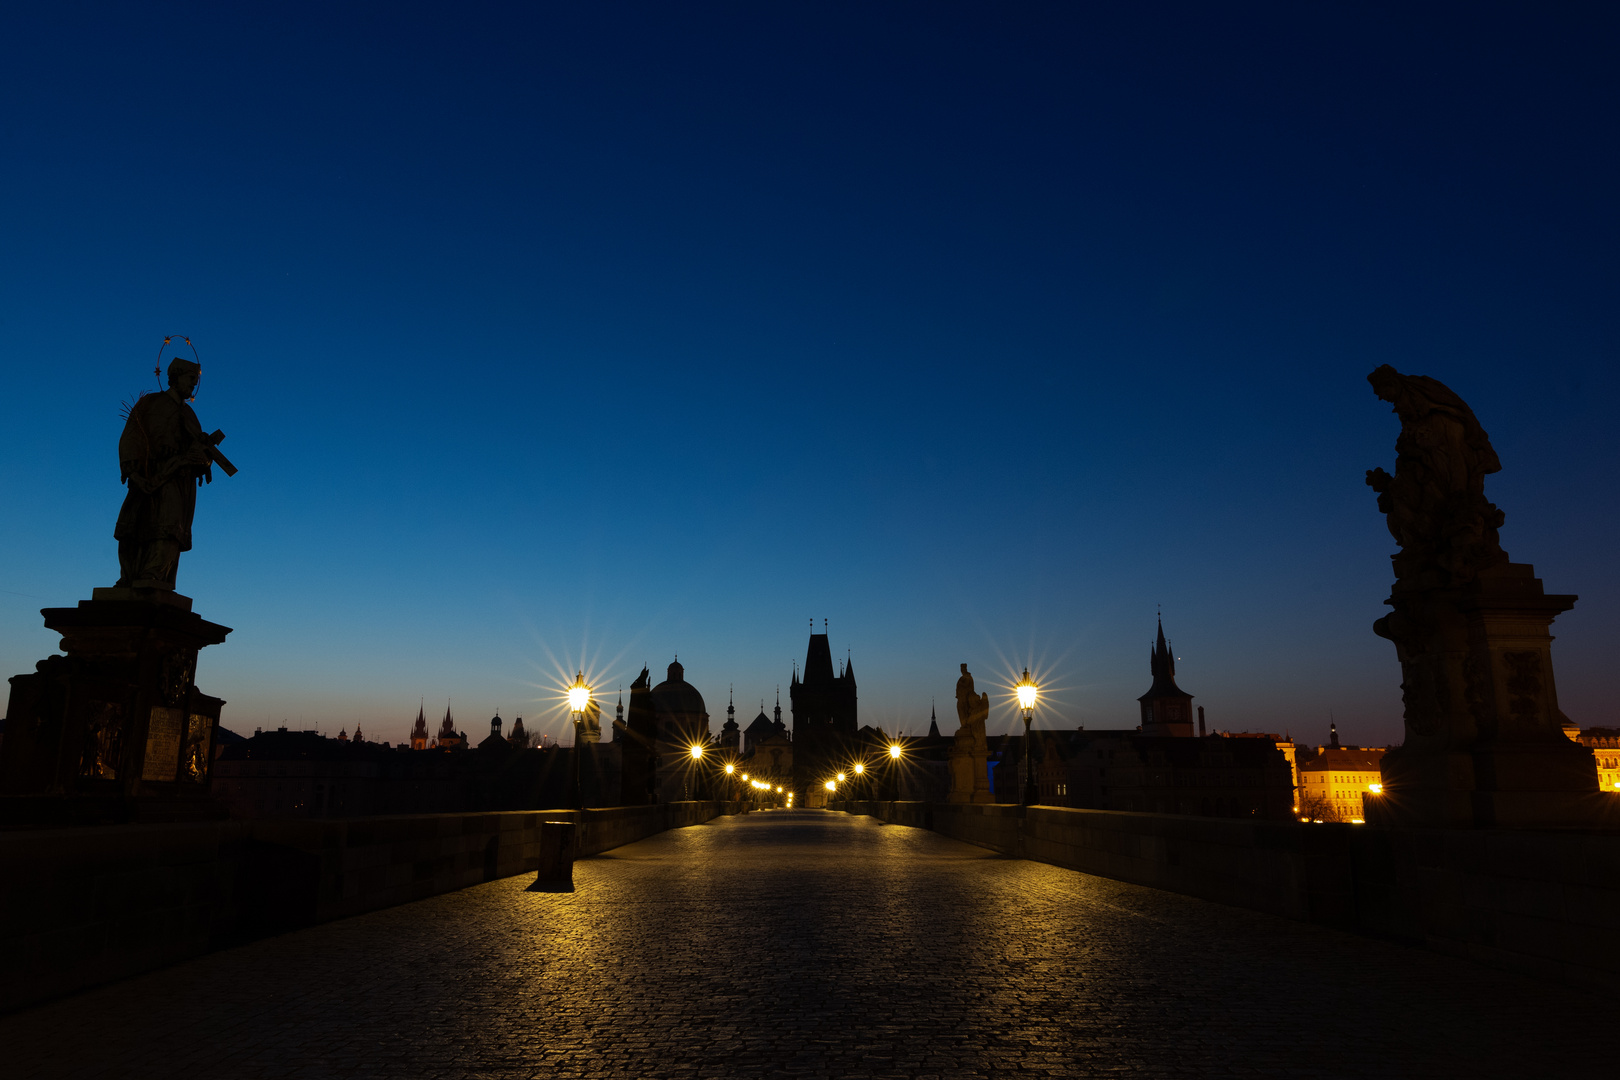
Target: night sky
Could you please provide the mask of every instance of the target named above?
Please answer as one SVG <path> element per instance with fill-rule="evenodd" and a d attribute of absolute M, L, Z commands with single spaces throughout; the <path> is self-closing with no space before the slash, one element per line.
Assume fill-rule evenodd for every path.
<path fill-rule="evenodd" d="M 1047 689 L 1036 725 L 1134 726 L 1158 610 L 1210 725 L 1325 741 L 1330 714 L 1349 743 L 1400 740 L 1399 671 L 1392 646 L 1370 632 L 1389 590 L 1392 544 L 1363 473 L 1393 463 L 1398 422 L 1364 380 L 1378 363 L 1442 379 L 1473 406 L 1505 464 L 1486 491 L 1506 512 L 1503 546 L 1580 604 L 1555 624 L 1560 704 L 1582 726 L 1617 723 L 1611 679 L 1620 642 L 1616 485 L 1620 322 L 1620 7 L 1610 4 L 312 4 L 10 4 L 0 16 L 0 358 L 0 676 L 23 672 L 57 647 L 37 609 L 71 605 L 116 578 L 119 403 L 146 389 L 163 335 L 190 334 L 205 366 L 196 411 L 242 471 L 203 490 L 178 589 L 234 634 L 200 658 L 198 681 L 237 732 L 278 724 L 402 740 L 421 700 L 480 739 L 493 712 L 560 734 L 556 687 L 580 665 L 607 693 L 678 655 L 719 726 L 732 683 L 744 724 L 803 659 L 810 618 L 856 666 L 862 723 L 924 731 L 933 698 L 949 733 L 958 662 L 993 692 L 993 732 L 1013 719 L 1006 687 L 1027 662 Z"/>

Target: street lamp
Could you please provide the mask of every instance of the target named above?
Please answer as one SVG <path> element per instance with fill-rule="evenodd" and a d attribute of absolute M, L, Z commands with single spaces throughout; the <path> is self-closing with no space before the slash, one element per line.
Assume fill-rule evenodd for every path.
<path fill-rule="evenodd" d="M 1025 730 L 1024 749 L 1024 763 L 1025 781 L 1021 805 L 1029 806 L 1038 803 L 1038 793 L 1033 774 L 1030 733 L 1033 713 L 1037 696 L 1037 687 L 1026 667 L 1016 688 L 1018 707 L 1022 709 Z"/>
<path fill-rule="evenodd" d="M 567 691 L 569 707 L 572 715 L 574 738 L 572 753 L 572 805 L 577 810 L 583 810 L 583 795 L 581 781 L 581 759 L 583 751 L 583 740 L 584 718 L 590 703 L 591 688 L 583 682 L 582 671 L 578 671 L 575 682 Z"/>
<path fill-rule="evenodd" d="M 891 742 L 888 747 L 888 767 L 886 771 L 886 796 L 889 801 L 895 801 L 898 797 L 897 775 L 903 753 L 902 744 L 897 740 Z"/>
<path fill-rule="evenodd" d="M 694 743 L 689 748 L 690 763 L 691 767 L 688 772 L 689 777 L 692 777 L 690 797 L 696 799 L 705 798 L 705 792 L 701 790 L 704 785 L 701 784 L 702 776 L 698 769 L 704 755 L 704 746 L 699 743 Z"/>

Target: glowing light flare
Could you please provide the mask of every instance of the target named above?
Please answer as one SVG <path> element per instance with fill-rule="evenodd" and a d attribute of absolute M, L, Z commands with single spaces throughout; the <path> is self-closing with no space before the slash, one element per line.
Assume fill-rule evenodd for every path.
<path fill-rule="evenodd" d="M 1019 708 L 1028 711 L 1033 709 L 1036 703 L 1038 689 L 1026 667 L 1019 682 L 1015 687 Z"/>
<path fill-rule="evenodd" d="M 900 744 L 894 743 L 888 747 L 888 752 L 891 759 L 898 759 L 902 756 L 903 750 Z"/>
<path fill-rule="evenodd" d="M 825 789 L 830 792 L 835 791 L 836 787 L 836 783 L 831 780 L 827 780 L 824 785 Z"/>
<path fill-rule="evenodd" d="M 864 763 L 857 763 L 853 766 L 853 770 L 856 775 L 860 775 L 864 774 Z"/>
<path fill-rule="evenodd" d="M 735 765 L 731 763 L 727 763 L 725 766 L 725 772 L 729 775 L 735 773 Z"/>
<path fill-rule="evenodd" d="M 846 774 L 842 772 L 836 773 L 836 781 L 839 783 L 843 783 L 846 779 Z"/>
<path fill-rule="evenodd" d="M 703 758 L 704 750 L 702 746 L 694 744 L 690 747 L 689 754 L 692 759 L 697 760 Z"/>
<path fill-rule="evenodd" d="M 591 688 L 584 682 L 582 670 L 577 673 L 575 683 L 567 689 L 567 695 L 570 711 L 576 713 L 582 713 L 588 708 L 591 695 Z"/>
<path fill-rule="evenodd" d="M 1373 794 L 1381 794 L 1383 790 L 1381 783 L 1370 783 L 1368 787 L 1368 791 Z"/>

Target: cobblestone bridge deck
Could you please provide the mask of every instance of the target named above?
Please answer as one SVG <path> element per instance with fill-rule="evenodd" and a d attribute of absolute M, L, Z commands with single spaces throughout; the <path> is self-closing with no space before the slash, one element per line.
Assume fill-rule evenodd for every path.
<path fill-rule="evenodd" d="M 543 1077 L 547 1078 L 1185 1076 L 1613 1076 L 1614 1003 L 1427 953 L 1002 856 L 919 831 L 831 813 L 775 811 L 674 831 L 577 863 L 574 894 L 527 892 L 528 878 L 513 878 L 252 944 L 0 1019 L 0 1074 L 9 1077 Z"/>

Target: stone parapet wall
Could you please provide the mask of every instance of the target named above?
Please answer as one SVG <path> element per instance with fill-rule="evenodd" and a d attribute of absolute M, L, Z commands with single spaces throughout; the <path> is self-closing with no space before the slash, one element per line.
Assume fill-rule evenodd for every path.
<path fill-rule="evenodd" d="M 0 1013 L 267 935 L 391 906 L 539 868 L 541 822 L 566 821 L 576 823 L 576 855 L 585 856 L 747 808 L 735 803 L 689 802 L 603 809 L 414 815 L 340 820 L 203 822 L 0 832 Z"/>
<path fill-rule="evenodd" d="M 1510 970 L 1613 994 L 1613 978 L 1601 943 L 1620 919 L 1620 833 L 1609 831 L 1402 828 L 1336 824 L 1312 825 L 1076 809 L 998 805 L 851 802 L 834 807 L 932 831 L 1007 854 L 1290 918 L 1395 939 Z"/>

